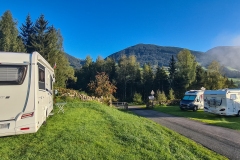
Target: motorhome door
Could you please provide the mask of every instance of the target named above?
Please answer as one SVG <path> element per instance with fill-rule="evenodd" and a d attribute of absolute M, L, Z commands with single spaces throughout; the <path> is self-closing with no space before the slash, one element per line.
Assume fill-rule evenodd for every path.
<path fill-rule="evenodd" d="M 230 112 L 235 112 L 236 111 L 236 107 L 237 103 L 236 104 L 237 96 L 236 94 L 230 94 L 230 98 L 229 103 L 230 101 L 230 106 L 228 108 Z"/>

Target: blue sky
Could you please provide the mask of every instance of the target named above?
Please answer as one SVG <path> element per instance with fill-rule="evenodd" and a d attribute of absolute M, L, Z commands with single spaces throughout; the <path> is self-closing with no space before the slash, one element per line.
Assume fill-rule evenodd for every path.
<path fill-rule="evenodd" d="M 0 17 L 5 11 L 10 10 L 13 16 L 18 22 L 18 26 L 21 26 L 25 21 L 27 14 L 29 13 L 34 23 L 41 14 L 45 15 L 45 19 L 49 21 L 49 25 L 53 25 L 60 30 L 64 40 L 64 51 L 73 56 L 84 60 L 88 54 L 95 60 L 99 55 L 103 58 L 111 54 L 126 48 L 140 43 L 149 44 L 154 44 L 162 46 L 172 46 L 186 48 L 193 50 L 204 52 L 216 46 L 225 46 L 240 45 L 240 1 L 236 0 L 117 0 L 40 0 L 42 1 L 26 0 L 22 1 L 18 0 L 1 0 L 0 11 Z"/>

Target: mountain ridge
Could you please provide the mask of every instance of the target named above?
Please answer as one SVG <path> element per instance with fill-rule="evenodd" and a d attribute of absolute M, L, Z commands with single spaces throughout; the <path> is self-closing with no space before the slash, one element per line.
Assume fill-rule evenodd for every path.
<path fill-rule="evenodd" d="M 148 63 L 155 67 L 158 66 L 168 66 L 169 64 L 170 59 L 173 54 L 174 58 L 176 58 L 177 54 L 182 50 L 187 48 L 176 47 L 166 46 L 160 46 L 152 44 L 144 44 L 140 43 L 126 48 L 119 51 L 111 54 L 105 58 L 105 59 L 109 57 L 113 58 L 116 62 L 124 53 L 127 56 L 131 55 L 135 55 L 140 65 L 141 66 L 142 66 L 146 63 Z M 206 52 L 190 50 L 188 49 L 196 58 L 197 62 L 204 67 L 206 67 L 214 60 L 218 61 L 221 65 L 232 68 L 235 75 L 239 75 L 236 77 L 240 77 L 240 64 L 238 61 L 240 58 L 240 46 L 217 46 L 206 51 Z M 68 54 L 67 53 L 68 60 L 69 58 L 70 65 L 76 69 L 78 69 L 84 64 L 85 60 L 81 60 L 74 57 Z"/>

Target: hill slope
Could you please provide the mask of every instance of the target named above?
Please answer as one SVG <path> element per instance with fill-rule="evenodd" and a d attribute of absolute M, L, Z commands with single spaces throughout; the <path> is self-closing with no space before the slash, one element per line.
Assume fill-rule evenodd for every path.
<path fill-rule="evenodd" d="M 146 63 L 153 64 L 151 65 L 158 66 L 168 66 L 169 64 L 170 59 L 172 55 L 176 58 L 176 56 L 180 51 L 184 49 L 185 48 L 173 47 L 168 47 L 160 46 L 149 44 L 137 44 L 137 45 L 129 47 L 118 52 L 112 54 L 107 57 L 111 57 L 116 60 L 117 60 L 124 54 L 128 56 L 131 55 L 135 55 L 137 59 L 137 60 L 140 64 L 140 66 L 142 66 Z M 202 52 L 190 50 L 192 54 L 194 54 L 196 57 L 197 61 L 201 58 L 204 53 Z"/>
<path fill-rule="evenodd" d="M 70 67 L 71 65 L 74 69 L 78 69 L 82 67 L 82 66 L 85 62 L 85 60 L 81 60 L 70 55 L 66 53 L 65 52 L 66 57 L 67 57 L 70 64 Z"/>
<path fill-rule="evenodd" d="M 107 57 L 111 57 L 117 61 L 124 54 L 128 56 L 131 55 L 135 55 L 140 65 L 141 66 L 142 66 L 146 63 L 150 63 L 153 67 L 160 66 L 168 66 L 169 64 L 170 59 L 172 55 L 176 58 L 177 54 L 182 50 L 185 48 L 175 47 L 168 47 L 160 46 L 149 44 L 138 44 L 133 46 L 132 46 L 112 54 Z M 232 46 L 220 46 L 211 49 L 204 53 L 204 52 L 197 51 L 191 50 L 189 51 L 196 57 L 196 61 L 204 67 L 206 67 L 214 60 L 218 61 L 222 65 L 226 67 L 224 71 L 227 77 L 235 78 L 239 78 L 240 76 L 240 63 L 238 62 L 240 58 L 240 47 Z M 72 66 L 77 69 L 79 69 L 85 62 L 85 60 L 81 60 L 67 54 L 66 54 L 69 60 L 71 66 Z"/>
<path fill-rule="evenodd" d="M 226 158 L 206 148 L 183 136 L 144 118 L 122 112 L 110 107 L 98 103 L 86 102 L 78 102 L 74 103 L 69 103 L 66 105 L 64 114 L 57 114 L 56 108 L 54 116 L 50 117 L 47 122 L 47 125 L 42 126 L 37 133 L 0 138 L 1 149 L 0 151 L 1 159 L 87 159 L 124 159 L 128 160 L 139 159 L 218 159 L 226 159 Z"/>
<path fill-rule="evenodd" d="M 220 47 L 215 47 L 209 50 L 204 54 L 207 56 L 203 57 L 202 58 L 202 63 L 205 65 L 209 63 L 213 60 L 220 62 L 220 64 L 225 65 L 223 66 L 228 66 L 235 69 L 240 70 L 240 62 L 239 64 L 240 56 L 240 47 L 238 46 L 218 46 Z"/>

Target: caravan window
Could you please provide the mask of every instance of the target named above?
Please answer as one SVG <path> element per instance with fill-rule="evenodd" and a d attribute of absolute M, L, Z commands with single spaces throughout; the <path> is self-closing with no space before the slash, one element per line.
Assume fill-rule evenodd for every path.
<path fill-rule="evenodd" d="M 0 85 L 20 85 L 24 82 L 25 76 L 26 78 L 27 66 L 25 65 L 0 65 Z"/>
<path fill-rule="evenodd" d="M 38 63 L 38 73 L 39 79 L 38 77 L 39 81 L 39 89 L 45 89 L 45 67 Z"/>

